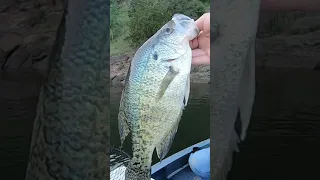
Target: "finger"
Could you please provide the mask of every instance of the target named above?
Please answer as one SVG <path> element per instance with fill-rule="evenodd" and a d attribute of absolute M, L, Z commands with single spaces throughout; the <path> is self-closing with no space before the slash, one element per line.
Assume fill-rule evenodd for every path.
<path fill-rule="evenodd" d="M 190 48 L 193 49 L 198 48 L 199 44 L 198 39 L 196 38 L 190 41 L 189 42 Z"/>
<path fill-rule="evenodd" d="M 200 56 L 194 57 L 192 59 L 192 64 L 195 65 L 208 65 L 210 64 L 210 60 L 209 56 L 205 55 L 204 56 Z"/>
<path fill-rule="evenodd" d="M 205 34 L 210 33 L 210 13 L 206 13 L 204 14 L 203 14 L 200 18 L 195 21 L 195 23 L 198 27 L 200 31 L 204 31 Z"/>
<path fill-rule="evenodd" d="M 200 56 L 205 55 L 209 56 L 210 58 L 210 49 L 193 49 L 192 52 L 192 57 Z"/>
<path fill-rule="evenodd" d="M 202 49 L 196 49 L 192 50 L 192 57 L 202 56 L 207 55 L 206 51 L 205 51 Z"/>
<path fill-rule="evenodd" d="M 203 15 L 198 19 L 195 21 L 195 23 L 199 29 L 199 31 L 202 31 L 203 30 L 203 26 L 205 17 L 204 15 L 206 14 Z"/>

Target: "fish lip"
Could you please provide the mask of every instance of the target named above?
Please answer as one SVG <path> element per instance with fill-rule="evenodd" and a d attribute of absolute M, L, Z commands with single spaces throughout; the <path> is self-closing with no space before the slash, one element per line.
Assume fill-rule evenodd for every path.
<path fill-rule="evenodd" d="M 176 30 L 180 32 L 180 33 L 184 33 L 188 34 L 188 39 L 191 40 L 195 38 L 199 35 L 200 31 L 196 24 L 195 25 L 195 20 L 185 15 L 181 14 L 174 14 L 172 18 L 172 21 L 174 21 L 177 27 Z M 181 25 L 183 21 L 188 23 L 189 24 L 185 26 Z"/>
<path fill-rule="evenodd" d="M 183 22 L 189 22 L 187 23 L 191 24 L 195 23 L 194 19 L 191 18 L 185 15 L 181 14 L 174 14 L 172 18 L 173 21 L 178 25 L 180 25 L 182 21 Z"/>
<path fill-rule="evenodd" d="M 192 40 L 196 38 L 200 33 L 200 32 L 199 28 L 195 25 L 196 26 L 192 29 L 191 29 L 187 32 L 188 36 L 187 35 L 188 40 Z"/>
<path fill-rule="evenodd" d="M 190 18 L 190 17 L 183 14 L 181 14 L 177 13 L 179 14 L 174 14 L 172 18 L 172 20 L 178 20 L 189 21 L 193 21 L 194 23 L 194 19 Z"/>
<path fill-rule="evenodd" d="M 200 31 L 197 25 L 195 28 L 195 30 L 197 35 L 201 34 L 200 33 Z"/>

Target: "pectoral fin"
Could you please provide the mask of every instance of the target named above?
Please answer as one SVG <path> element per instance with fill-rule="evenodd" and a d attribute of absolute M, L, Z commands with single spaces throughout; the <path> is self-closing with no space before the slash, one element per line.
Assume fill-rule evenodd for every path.
<path fill-rule="evenodd" d="M 182 113 L 182 109 L 181 112 L 179 116 L 177 117 L 179 118 L 174 125 L 165 135 L 158 145 L 156 147 L 157 154 L 160 161 L 165 157 L 170 149 L 176 133 L 178 128 Z"/>
<path fill-rule="evenodd" d="M 184 101 L 184 106 L 187 106 L 188 101 L 190 92 L 190 76 L 189 74 L 186 84 L 185 92 Z"/>
<path fill-rule="evenodd" d="M 176 71 L 172 65 L 171 67 L 170 65 L 169 70 L 163 79 L 160 85 L 160 87 L 158 93 L 158 100 L 161 99 L 161 98 L 164 94 L 169 85 L 173 80 L 179 72 L 177 69 Z"/>

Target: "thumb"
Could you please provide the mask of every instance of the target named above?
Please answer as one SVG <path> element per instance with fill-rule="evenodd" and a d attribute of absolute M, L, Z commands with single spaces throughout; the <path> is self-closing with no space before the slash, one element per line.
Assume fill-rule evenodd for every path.
<path fill-rule="evenodd" d="M 192 64 L 195 65 L 206 65 L 210 64 L 210 58 L 206 52 L 204 50 L 200 49 L 194 49 L 196 50 L 192 50 Z"/>

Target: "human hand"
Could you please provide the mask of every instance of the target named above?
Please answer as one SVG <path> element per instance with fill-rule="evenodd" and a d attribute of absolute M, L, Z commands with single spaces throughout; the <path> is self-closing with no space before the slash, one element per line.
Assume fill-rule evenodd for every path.
<path fill-rule="evenodd" d="M 192 64 L 196 65 L 200 65 L 204 64 L 206 65 L 210 64 L 210 13 L 205 13 L 197 20 L 195 22 L 198 27 L 200 31 L 200 34 L 194 39 L 190 41 L 190 46 L 192 50 Z"/>

